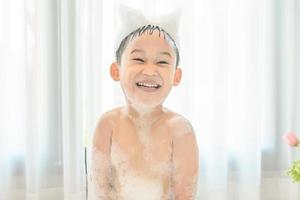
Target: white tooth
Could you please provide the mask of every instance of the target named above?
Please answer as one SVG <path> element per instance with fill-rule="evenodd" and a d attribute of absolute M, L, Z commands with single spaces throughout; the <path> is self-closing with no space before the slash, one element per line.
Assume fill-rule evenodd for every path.
<path fill-rule="evenodd" d="M 149 84 L 141 82 L 136 83 L 140 86 L 143 86 L 153 88 L 158 87 L 158 85 L 156 84 Z"/>

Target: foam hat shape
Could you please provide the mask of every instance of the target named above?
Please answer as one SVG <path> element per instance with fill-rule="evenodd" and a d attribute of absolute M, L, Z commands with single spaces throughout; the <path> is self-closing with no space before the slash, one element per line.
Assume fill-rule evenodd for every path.
<path fill-rule="evenodd" d="M 178 29 L 181 13 L 180 9 L 177 9 L 167 14 L 154 18 L 147 19 L 140 10 L 134 9 L 122 4 L 121 4 L 119 8 L 120 26 L 118 29 L 115 42 L 115 52 L 123 39 L 132 32 L 139 28 L 144 26 L 147 25 L 156 25 L 160 27 L 166 31 L 173 39 L 178 47 L 179 45 Z"/>

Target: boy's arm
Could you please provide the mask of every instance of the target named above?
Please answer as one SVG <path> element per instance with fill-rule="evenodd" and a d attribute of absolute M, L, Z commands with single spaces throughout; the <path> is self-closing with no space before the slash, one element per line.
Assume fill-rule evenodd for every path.
<path fill-rule="evenodd" d="M 197 185 L 199 161 L 198 154 L 198 149 L 195 135 L 192 126 L 188 122 L 184 122 L 180 121 L 182 122 L 177 123 L 174 128 L 176 128 L 173 141 L 173 191 L 175 200 L 195 200 L 196 196 Z"/>
<path fill-rule="evenodd" d="M 94 200 L 110 200 L 111 183 L 112 185 L 111 178 L 110 153 L 111 141 L 112 125 L 112 121 L 108 115 L 104 114 L 99 121 L 95 130 L 92 142 L 91 162 L 89 180 L 89 199 Z"/>

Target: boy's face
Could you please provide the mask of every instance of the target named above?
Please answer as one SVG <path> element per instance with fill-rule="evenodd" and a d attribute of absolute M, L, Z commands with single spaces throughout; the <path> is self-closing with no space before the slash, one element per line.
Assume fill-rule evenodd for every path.
<path fill-rule="evenodd" d="M 181 78 L 181 71 L 179 68 L 175 69 L 176 57 L 172 48 L 164 38 L 162 32 L 160 37 L 159 33 L 156 29 L 151 36 L 147 33 L 137 36 L 130 41 L 123 53 L 120 66 L 115 63 L 111 64 L 111 75 L 114 80 L 120 80 L 122 88 L 128 102 L 129 103 L 139 105 L 145 107 L 154 107 L 161 104 L 165 100 L 173 85 L 178 85 Z"/>

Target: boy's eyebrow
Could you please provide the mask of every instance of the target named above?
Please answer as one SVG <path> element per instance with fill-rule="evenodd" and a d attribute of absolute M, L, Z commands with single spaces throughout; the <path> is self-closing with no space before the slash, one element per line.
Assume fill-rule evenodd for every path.
<path fill-rule="evenodd" d="M 136 52 L 139 52 L 144 53 L 144 51 L 140 49 L 135 49 L 131 51 L 130 54 L 132 54 Z M 171 54 L 169 52 L 165 51 L 158 53 L 161 54 L 169 56 L 171 58 L 172 58 Z"/>
<path fill-rule="evenodd" d="M 165 52 L 160 52 L 160 54 L 166 55 L 170 57 L 171 58 L 172 58 L 171 54 L 169 52 L 163 51 Z"/>
<path fill-rule="evenodd" d="M 144 53 L 144 51 L 140 49 L 135 49 L 131 51 L 130 54 L 133 54 L 135 52 L 139 52 Z"/>

